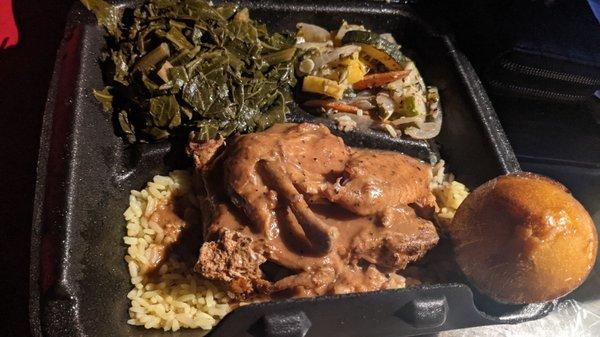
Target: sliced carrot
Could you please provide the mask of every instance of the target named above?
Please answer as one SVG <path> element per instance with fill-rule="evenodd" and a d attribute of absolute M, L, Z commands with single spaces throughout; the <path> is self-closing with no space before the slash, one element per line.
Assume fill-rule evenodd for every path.
<path fill-rule="evenodd" d="M 351 113 L 357 113 L 362 110 L 357 107 L 341 102 L 325 100 L 309 100 L 304 103 L 304 106 L 311 108 L 320 108 L 338 110 L 336 111 Z"/>
<path fill-rule="evenodd" d="M 398 71 L 394 71 L 382 73 L 367 75 L 361 80 L 353 84 L 352 86 L 354 90 L 362 90 L 371 88 L 376 87 L 380 87 L 401 78 L 406 76 L 411 72 L 408 70 L 402 70 Z"/>

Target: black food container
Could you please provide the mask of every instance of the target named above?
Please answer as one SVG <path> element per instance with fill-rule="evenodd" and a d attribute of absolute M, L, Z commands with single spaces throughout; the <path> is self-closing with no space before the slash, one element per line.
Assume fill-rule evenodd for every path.
<path fill-rule="evenodd" d="M 205 334 L 198 330 L 186 330 L 170 333 L 127 325 L 128 292 L 131 286 L 124 258 L 126 250 L 122 240 L 125 230 L 122 214 L 127 205 L 129 190 L 141 188 L 152 176 L 190 165 L 181 154 L 181 147 L 167 142 L 131 146 L 115 135 L 110 114 L 103 111 L 92 95 L 92 89 L 104 87 L 99 62 L 104 44 L 103 29 L 96 25 L 94 16 L 77 3 L 70 14 L 63 42 L 59 51 L 46 107 L 41 138 L 32 235 L 32 251 L 30 316 L 34 334 L 40 336 L 196 336 Z M 378 32 L 391 32 L 402 45 L 405 52 L 414 59 L 426 82 L 439 88 L 445 120 L 441 133 L 434 142 L 393 139 L 379 131 L 339 133 L 349 145 L 387 149 L 403 152 L 427 161 L 443 158 L 456 178 L 472 188 L 495 176 L 521 170 L 482 86 L 471 66 L 447 36 L 437 34 L 406 5 L 373 2 L 331 1 L 324 3 L 296 1 L 243 2 L 239 5 L 250 8 L 252 17 L 264 22 L 274 31 L 294 30 L 296 22 L 309 22 L 333 29 L 344 20 L 365 25 Z M 320 336 L 408 336 L 459 328 L 502 323 L 513 323 L 539 318 L 550 312 L 555 304 L 546 303 L 517 306 L 501 305 L 473 291 L 467 284 L 456 283 L 418 286 L 405 289 L 272 302 L 244 306 L 231 313 L 211 332 L 209 336 L 279 336 L 283 337 Z M 315 119 L 294 105 L 290 119 L 296 121 Z M 336 131 L 332 122 L 316 119 L 326 123 Z"/>

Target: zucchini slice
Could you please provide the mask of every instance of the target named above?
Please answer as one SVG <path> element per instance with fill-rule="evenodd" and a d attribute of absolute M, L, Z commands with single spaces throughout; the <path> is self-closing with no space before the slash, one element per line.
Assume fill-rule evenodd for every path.
<path fill-rule="evenodd" d="M 386 39 L 375 33 L 367 31 L 348 31 L 344 36 L 342 40 L 342 44 L 356 44 L 361 46 L 361 51 L 366 56 L 383 64 L 388 70 L 403 70 L 410 60 L 402 54 L 398 45 L 394 44 Z"/>
<path fill-rule="evenodd" d="M 345 86 L 341 85 L 337 82 L 326 78 L 315 76 L 305 76 L 303 82 L 302 91 L 326 95 L 332 97 L 336 99 L 341 99 L 343 96 L 345 90 Z"/>

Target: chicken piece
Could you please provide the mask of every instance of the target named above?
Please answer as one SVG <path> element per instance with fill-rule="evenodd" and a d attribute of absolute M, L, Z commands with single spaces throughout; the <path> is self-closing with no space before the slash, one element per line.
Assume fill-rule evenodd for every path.
<path fill-rule="evenodd" d="M 224 165 L 225 181 L 227 186 L 227 190 L 235 205 L 241 208 L 251 221 L 258 231 L 267 233 L 270 238 L 277 235 L 274 229 L 273 211 L 277 205 L 277 201 L 269 188 L 270 184 L 257 170 L 256 166 L 259 161 L 279 161 L 294 185 L 304 194 L 316 195 L 326 188 L 327 178 L 331 176 L 339 175 L 349 157 L 349 150 L 340 138 L 331 134 L 328 128 L 322 125 L 310 124 L 277 124 L 266 131 L 237 137 L 231 147 Z"/>
<path fill-rule="evenodd" d="M 343 268 L 337 269 L 330 267 L 319 268 L 284 278 L 274 284 L 272 289 L 274 296 L 280 297 L 283 296 L 306 297 L 324 295 L 329 293 L 342 294 L 370 291 L 381 289 L 391 289 L 403 285 L 398 282 L 399 275 L 383 273 L 372 265 L 368 266 L 364 268 L 356 265 L 348 265 Z"/>
<path fill-rule="evenodd" d="M 224 139 L 220 138 L 215 140 L 211 140 L 201 143 L 190 142 L 186 150 L 193 160 L 195 165 L 196 170 L 193 179 L 193 186 L 201 213 L 203 228 L 203 236 L 206 240 L 207 233 L 215 215 L 219 213 L 218 208 L 221 201 L 222 192 L 220 186 L 223 179 L 222 174 L 222 158 L 220 155 L 225 145 Z"/>
<path fill-rule="evenodd" d="M 343 270 L 338 276 L 333 285 L 334 294 L 345 294 L 349 293 L 371 291 L 375 289 L 389 289 L 394 287 L 394 278 L 378 270 L 375 266 L 371 265 L 365 268 L 353 265 Z"/>
<path fill-rule="evenodd" d="M 188 145 L 186 151 L 188 155 L 192 156 L 196 169 L 203 170 L 207 169 L 207 167 L 213 160 L 216 156 L 218 151 L 225 145 L 225 140 L 221 137 L 217 139 L 212 139 L 201 143 L 191 142 Z"/>
<path fill-rule="evenodd" d="M 390 206 L 415 204 L 418 208 L 435 208 L 435 198 L 429 188 L 432 167 L 408 156 L 398 153 L 386 151 L 357 149 L 352 154 L 344 169 L 343 175 L 336 183 L 329 186 L 324 194 L 332 202 L 336 203 L 357 214 L 362 215 L 379 214 Z"/>
<path fill-rule="evenodd" d="M 282 164 L 277 162 L 263 161 L 259 163 L 264 167 L 265 176 L 272 182 L 277 193 L 284 198 L 293 214 L 302 228 L 306 237 L 311 245 L 312 251 L 323 255 L 331 251 L 334 240 L 338 233 L 336 227 L 330 227 L 312 212 L 302 195 L 296 189 Z"/>
<path fill-rule="evenodd" d="M 297 297 L 304 297 L 324 295 L 328 292 L 330 287 L 334 283 L 338 273 L 332 266 L 328 266 L 321 268 L 317 268 L 284 278 L 274 283 L 272 290 L 274 294 L 283 295 L 289 295 Z"/>
<path fill-rule="evenodd" d="M 405 206 L 394 208 L 389 208 L 384 211 L 381 220 L 381 227 L 371 228 L 366 228 L 355 237 L 351 245 L 354 249 L 353 253 L 354 259 L 362 259 L 388 271 L 399 270 L 406 268 L 407 264 L 421 258 L 426 252 L 437 244 L 439 239 L 435 226 L 432 222 L 418 217 L 412 208 Z"/>
<path fill-rule="evenodd" d="M 324 126 L 309 124 L 277 124 L 267 131 L 239 136 L 224 148 L 222 140 L 190 145 L 188 150 L 196 165 L 194 189 L 202 206 L 205 239 L 195 270 L 207 278 L 223 282 L 239 300 L 285 296 L 310 296 L 392 288 L 402 283 L 393 272 L 405 268 L 407 264 L 419 258 L 438 241 L 435 226 L 428 220 L 420 217 L 411 206 L 428 207 L 436 204 L 429 190 L 429 166 L 411 158 L 393 152 L 350 149 Z M 269 267 L 263 271 L 260 265 L 266 263 Z"/>
<path fill-rule="evenodd" d="M 263 278 L 263 274 L 259 267 L 266 259 L 262 250 L 254 244 L 252 237 L 244 235 L 240 232 L 224 228 L 221 228 L 214 236 L 211 241 L 205 242 L 200 249 L 200 256 L 194 269 L 205 277 L 209 279 L 227 282 L 229 290 L 238 296 L 242 297 L 254 292 L 262 288 L 270 287 L 270 283 Z"/>

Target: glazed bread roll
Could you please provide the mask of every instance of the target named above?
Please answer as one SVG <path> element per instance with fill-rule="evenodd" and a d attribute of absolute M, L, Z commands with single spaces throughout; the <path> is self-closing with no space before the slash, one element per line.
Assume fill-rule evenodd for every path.
<path fill-rule="evenodd" d="M 467 197 L 458 210 L 448 230 L 453 242 L 458 264 L 464 273 L 479 290 L 500 302 L 518 304 L 546 301 L 563 296 L 579 286 L 585 279 L 594 265 L 597 253 L 597 233 L 590 215 L 563 185 L 549 178 L 530 173 L 520 173 L 498 177 L 479 187 Z"/>

